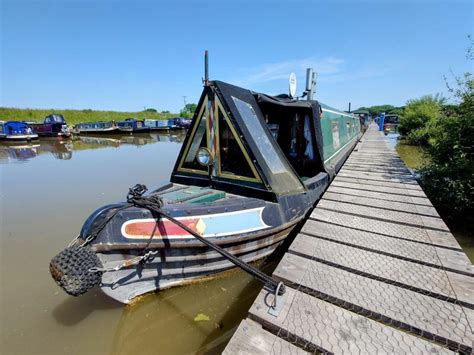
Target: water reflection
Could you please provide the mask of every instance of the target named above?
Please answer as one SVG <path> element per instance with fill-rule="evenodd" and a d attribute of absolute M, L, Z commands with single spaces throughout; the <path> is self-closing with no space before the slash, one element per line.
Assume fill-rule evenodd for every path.
<path fill-rule="evenodd" d="M 37 156 L 38 154 L 38 149 L 40 145 L 35 143 L 33 144 L 10 144 L 12 143 L 7 144 L 2 142 L 2 145 L 0 145 L 0 164 L 5 164 L 14 161 L 24 162 Z"/>
<path fill-rule="evenodd" d="M 132 145 L 138 147 L 159 142 L 182 143 L 186 134 L 180 132 L 166 133 L 137 134 L 133 135 L 129 134 L 117 135 L 95 135 L 79 136 L 67 140 L 52 138 L 42 139 L 33 143 L 3 142 L 0 143 L 0 164 L 5 164 L 15 162 L 25 162 L 43 154 L 51 154 L 54 158 L 62 160 L 68 160 L 72 159 L 74 150 L 75 151 L 112 147 L 117 148 L 123 145 Z"/>

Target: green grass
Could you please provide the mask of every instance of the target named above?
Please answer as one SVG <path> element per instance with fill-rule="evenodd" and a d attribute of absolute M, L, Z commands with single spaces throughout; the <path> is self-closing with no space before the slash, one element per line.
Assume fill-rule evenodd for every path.
<path fill-rule="evenodd" d="M 42 122 L 45 117 L 50 114 L 55 113 L 64 115 L 66 122 L 70 125 L 74 125 L 83 122 L 112 121 L 110 120 L 120 121 L 132 117 L 140 119 L 148 118 L 149 119 L 166 119 L 178 116 L 178 114 L 167 114 L 151 112 L 127 112 L 105 111 L 101 111 L 86 109 L 82 110 L 56 109 L 22 109 L 16 108 L 0 107 L 0 120 L 7 121 L 35 121 Z"/>

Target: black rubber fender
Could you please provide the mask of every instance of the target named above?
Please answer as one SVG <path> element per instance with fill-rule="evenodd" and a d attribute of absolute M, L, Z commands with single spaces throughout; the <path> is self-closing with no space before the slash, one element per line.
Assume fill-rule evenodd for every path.
<path fill-rule="evenodd" d="M 74 296 L 78 296 L 83 294 L 93 287 L 100 285 L 102 277 L 102 272 L 94 271 L 90 271 L 91 268 L 102 268 L 102 263 L 92 249 L 88 246 L 72 246 L 63 250 L 52 259 L 49 266 L 51 275 L 57 284 L 68 294 Z"/>

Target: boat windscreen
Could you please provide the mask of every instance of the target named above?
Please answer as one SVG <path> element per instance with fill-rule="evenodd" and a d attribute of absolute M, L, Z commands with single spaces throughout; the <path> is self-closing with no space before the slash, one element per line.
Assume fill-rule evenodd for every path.
<path fill-rule="evenodd" d="M 282 158 L 281 153 L 276 150 L 275 146 L 272 142 L 268 130 L 264 128 L 253 107 L 250 103 L 249 103 L 232 95 L 232 99 L 243 121 L 243 125 L 247 130 L 250 138 L 262 157 L 263 162 L 269 172 L 265 174 L 273 191 L 280 195 L 302 191 L 304 190 L 300 180 L 296 177 L 288 163 Z"/>

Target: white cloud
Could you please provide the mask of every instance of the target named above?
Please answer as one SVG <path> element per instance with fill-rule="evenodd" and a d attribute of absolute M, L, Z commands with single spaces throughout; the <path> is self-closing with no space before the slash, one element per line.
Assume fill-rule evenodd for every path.
<path fill-rule="evenodd" d="M 307 68 L 314 68 L 318 73 L 318 75 L 327 75 L 336 74 L 342 72 L 342 67 L 344 63 L 342 59 L 331 57 L 320 59 L 313 58 L 297 59 L 288 61 L 264 64 L 251 68 L 239 70 L 240 74 L 238 79 L 233 81 L 237 84 L 242 85 L 256 84 L 278 80 L 287 80 L 291 72 L 295 72 L 298 77 L 304 77 Z"/>
<path fill-rule="evenodd" d="M 331 84 L 372 78 L 384 76 L 391 69 L 387 68 L 363 67 L 353 68 L 343 59 L 330 56 L 320 59 L 313 57 L 287 61 L 263 64 L 250 68 L 241 69 L 237 71 L 239 77 L 231 81 L 237 85 L 246 87 L 279 80 L 287 81 L 290 73 L 295 72 L 301 83 L 305 81 L 306 73 L 306 68 L 313 68 L 317 73 L 317 82 Z"/>

